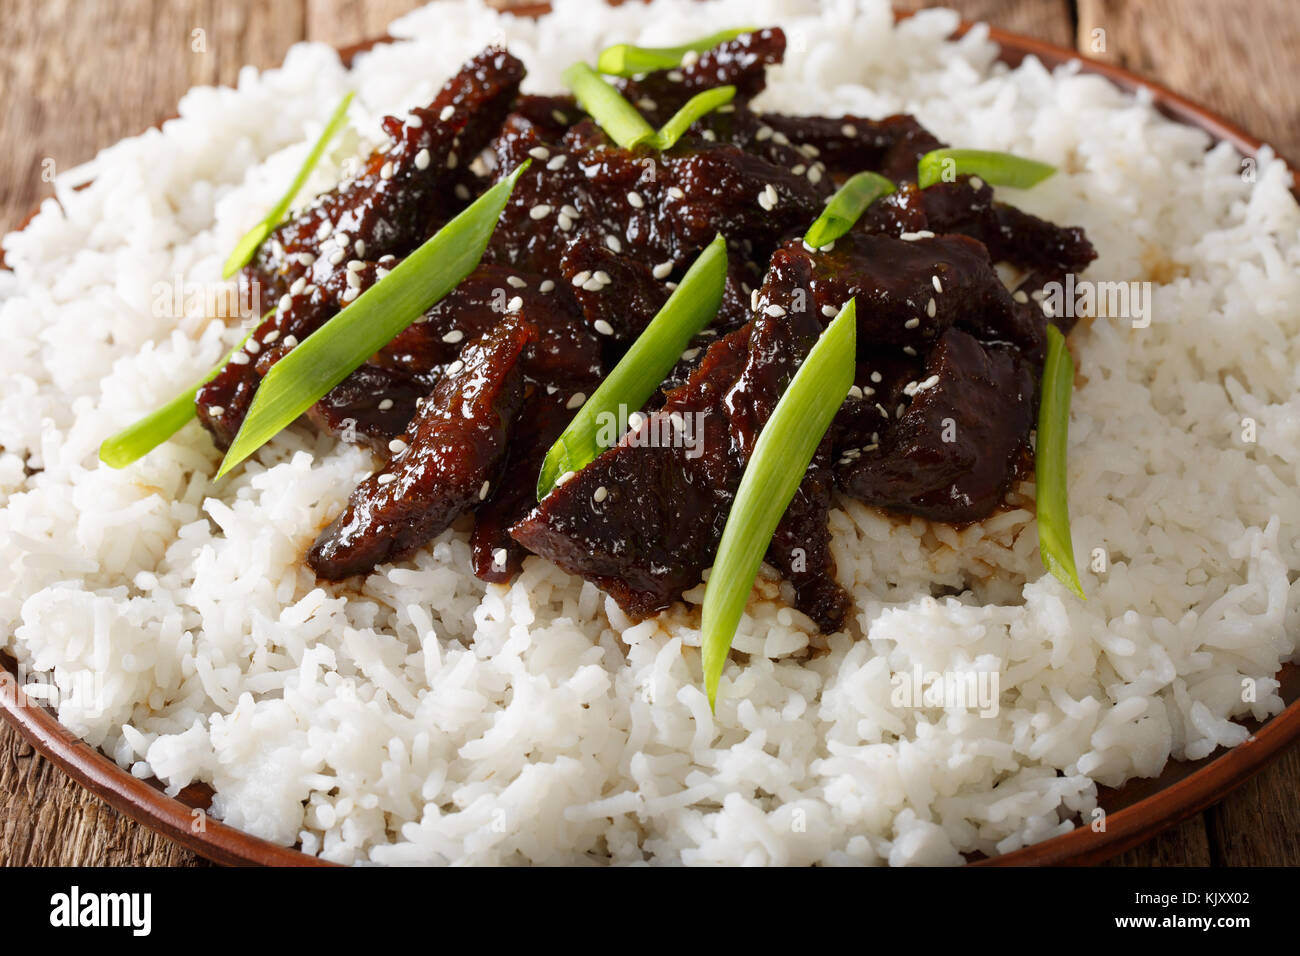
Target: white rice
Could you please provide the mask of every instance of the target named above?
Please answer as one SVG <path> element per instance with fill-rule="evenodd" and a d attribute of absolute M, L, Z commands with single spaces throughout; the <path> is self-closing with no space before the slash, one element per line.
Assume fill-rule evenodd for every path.
<path fill-rule="evenodd" d="M 54 671 L 63 723 L 139 775 L 156 774 L 173 793 L 196 780 L 215 787 L 214 813 L 242 830 L 343 863 L 954 863 L 970 852 L 1002 853 L 1092 822 L 1097 790 L 1247 738 L 1236 718 L 1264 718 L 1282 709 L 1273 675 L 1295 653 L 1300 624 L 1300 280 L 1300 217 L 1284 166 L 1266 150 L 1245 182 L 1239 156 L 1092 77 L 1028 62 L 1008 72 L 981 30 L 948 44 L 955 15 L 930 11 L 894 27 L 884 0 L 816 4 L 799 0 L 670 0 L 617 7 L 567 0 L 540 23 L 510 19 L 467 0 L 416 11 L 392 28 L 411 42 L 377 48 L 347 73 L 328 47 L 297 45 L 280 70 L 243 72 L 238 89 L 192 89 L 164 129 L 118 143 L 58 182 L 59 200 L 3 243 L 12 272 L 0 276 L 0 552 L 9 571 L 0 588 L 6 647 L 30 668 Z M 1062 173 L 1014 201 L 1053 220 L 1084 225 L 1101 254 L 1088 279 L 1158 279 L 1150 328 L 1100 317 L 1071 337 L 1081 374 L 1071 433 L 1071 512 L 1086 604 L 1040 570 L 1030 485 L 1018 490 L 1024 506 L 962 531 L 888 516 L 847 500 L 831 516 L 841 580 L 856 596 L 854 631 L 824 640 L 763 581 L 735 642 L 750 659 L 727 666 L 715 718 L 700 691 L 697 587 L 685 607 L 632 626 L 598 590 L 533 557 L 512 586 L 486 586 L 471 575 L 464 529 L 353 587 L 320 588 L 302 559 L 307 546 L 371 464 L 366 454 L 296 427 L 279 436 L 230 481 L 211 482 L 218 455 L 197 424 L 124 472 L 97 465 L 98 442 L 191 382 L 239 333 L 200 315 L 153 315 L 154 284 L 178 276 L 212 283 L 233 243 L 271 204 L 346 87 L 358 88 L 357 128 L 374 139 L 379 115 L 425 101 L 462 60 L 500 38 L 529 66 L 528 90 L 558 90 L 562 67 L 615 41 L 669 42 L 741 22 L 784 25 L 791 47 L 759 106 L 796 112 L 914 113 L 941 138 L 958 145 L 1010 150 L 1056 163 Z M 997 673 L 1001 692 L 996 717 L 961 707 L 906 707 L 893 700 L 891 679 L 921 671 Z M 327 188 L 339 170 L 325 163 L 311 187 Z M 333 152 L 332 163 L 359 149 L 355 135 Z M 1098 547 L 1108 556 L 1105 573 L 1088 570 Z"/>

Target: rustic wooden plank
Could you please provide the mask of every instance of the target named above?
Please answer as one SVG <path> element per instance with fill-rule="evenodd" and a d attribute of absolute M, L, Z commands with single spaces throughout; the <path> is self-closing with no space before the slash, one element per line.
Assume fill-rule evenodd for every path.
<path fill-rule="evenodd" d="M 1174 866 L 1209 866 L 1213 861 L 1204 815 L 1199 813 L 1178 825 L 1115 857 L 1104 865 L 1125 867 Z"/>
<path fill-rule="evenodd" d="M 1081 48 L 1089 56 L 1119 64 L 1160 81 L 1181 94 L 1212 109 L 1270 143 L 1293 163 L 1300 159 L 1300 86 L 1300 7 L 1292 0 L 1252 0 L 1248 5 L 1221 0 L 1078 0 L 1078 34 Z M 1092 50 L 1093 30 L 1104 30 L 1105 50 Z"/>
<path fill-rule="evenodd" d="M 1265 771 L 1245 784 L 1206 812 L 1207 825 L 1216 864 L 1231 866 L 1294 866 L 1300 863 L 1300 750 L 1293 748 Z"/>

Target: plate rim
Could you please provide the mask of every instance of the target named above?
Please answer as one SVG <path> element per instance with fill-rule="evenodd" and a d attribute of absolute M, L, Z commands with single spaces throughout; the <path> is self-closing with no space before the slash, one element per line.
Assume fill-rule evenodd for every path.
<path fill-rule="evenodd" d="M 226 865 L 332 866 L 337 864 L 260 838 L 205 815 L 203 830 L 195 832 L 195 808 L 134 776 L 62 725 L 46 707 L 23 702 L 12 657 L 0 652 L 0 714 L 38 752 L 117 811 L 214 863 Z M 970 862 L 970 866 L 1091 865 L 1105 861 L 1200 812 L 1249 780 L 1300 740 L 1300 701 L 1299 697 L 1266 721 L 1241 745 L 1216 752 L 1189 774 L 1105 816 L 1106 829 L 1099 833 L 1082 823 L 1068 832 L 999 856 Z M 987 29 L 987 38 L 999 47 L 998 60 L 1013 68 L 1032 55 L 1048 69 L 1077 61 L 1080 72 L 1100 75 L 1127 93 L 1149 90 L 1154 106 L 1170 119 L 1203 130 L 1216 141 L 1229 142 L 1242 156 L 1255 157 L 1266 144 L 1225 118 L 1164 86 L 1125 68 L 1083 56 L 1074 50 L 987 24 L 961 21 L 951 35 L 954 40 L 977 28 Z M 340 59 L 349 66 L 355 56 L 385 42 L 402 42 L 386 35 L 339 48 Z M 544 2 L 510 10 L 512 15 L 536 17 L 550 9 Z M 913 12 L 895 11 L 897 20 L 908 19 Z M 1294 167 L 1274 149 L 1274 154 L 1294 173 Z M 24 228 L 37 210 L 16 228 Z"/>

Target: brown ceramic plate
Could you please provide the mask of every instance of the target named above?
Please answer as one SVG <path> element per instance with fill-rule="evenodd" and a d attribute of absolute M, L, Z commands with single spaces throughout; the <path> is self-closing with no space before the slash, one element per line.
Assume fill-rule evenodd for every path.
<path fill-rule="evenodd" d="M 1278 676 L 1286 710 L 1260 725 L 1248 724 L 1253 734 L 1245 743 L 1195 762 L 1170 762 L 1159 778 L 1134 780 L 1117 790 L 1102 789 L 1099 802 L 1106 812 L 1104 832 L 1096 832 L 1088 826 L 1000 857 L 977 861 L 977 865 L 1095 864 L 1140 843 L 1221 799 L 1228 791 L 1244 782 L 1300 739 L 1300 667 L 1288 664 Z M 175 798 L 167 796 L 156 781 L 139 780 L 65 729 L 47 709 L 21 702 L 13 659 L 0 654 L 0 712 L 44 756 L 119 811 L 217 863 L 236 865 L 330 865 L 296 850 L 275 845 L 226 826 L 199 812 L 208 807 L 212 790 L 202 786 L 190 787 Z M 1262 143 L 1228 122 L 1167 89 L 1120 68 L 1083 59 L 1074 51 L 992 28 L 989 37 L 1001 47 L 1000 59 L 1013 67 L 1032 54 L 1049 68 L 1078 59 L 1084 72 L 1099 74 L 1127 92 L 1147 88 L 1161 111 L 1175 120 L 1206 130 L 1214 139 L 1227 141 L 1245 155 L 1255 155 Z M 382 40 L 352 46 L 341 51 L 345 63 Z M 547 12 L 543 3 L 514 11 L 533 16 Z M 963 35 L 971 26 L 964 23 L 956 32 Z"/>

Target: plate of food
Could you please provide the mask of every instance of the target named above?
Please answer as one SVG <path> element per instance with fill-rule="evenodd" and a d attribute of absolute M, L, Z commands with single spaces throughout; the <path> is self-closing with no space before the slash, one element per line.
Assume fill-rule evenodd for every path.
<path fill-rule="evenodd" d="M 215 860 L 234 863 L 936 865 L 1097 861 L 1206 806 L 1300 736 L 1293 660 L 1300 620 L 1297 208 L 1286 163 L 1240 131 L 1135 76 L 935 11 L 898 19 L 888 5 L 668 0 L 608 7 L 563 0 L 530 16 L 501 15 L 472 0 L 445 0 L 396 21 L 383 41 L 345 52 L 307 43 L 233 89 L 192 89 L 175 118 L 60 177 L 54 198 L 4 244 L 0 315 L 9 347 L 0 395 L 0 548 L 11 571 L 0 592 L 7 627 L 0 704 L 41 751 L 115 806 Z"/>

